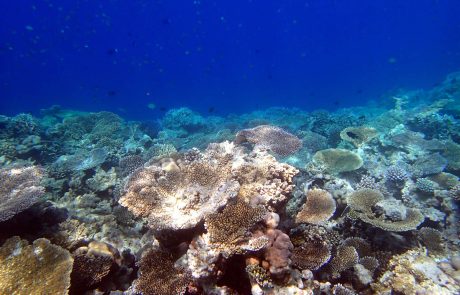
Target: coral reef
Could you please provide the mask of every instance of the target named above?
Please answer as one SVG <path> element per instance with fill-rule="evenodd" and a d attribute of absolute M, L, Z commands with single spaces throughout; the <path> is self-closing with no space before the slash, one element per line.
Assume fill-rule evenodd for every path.
<path fill-rule="evenodd" d="M 327 111 L 321 110 L 308 111 L 280 107 L 223 117 L 200 114 L 188 108 L 169 109 L 156 121 L 141 122 L 127 121 L 110 112 L 86 113 L 54 106 L 41 112 L 41 117 L 25 114 L 0 118 L 0 242 L 4 243 L 0 250 L 0 293 L 13 294 L 354 294 L 458 294 L 460 281 L 460 215 L 460 125 L 459 121 L 460 73 L 454 73 L 432 90 L 396 91 L 371 105 Z"/>

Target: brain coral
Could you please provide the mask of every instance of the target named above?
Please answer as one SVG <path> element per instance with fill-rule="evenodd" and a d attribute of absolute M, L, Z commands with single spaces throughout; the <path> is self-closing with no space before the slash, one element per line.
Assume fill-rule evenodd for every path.
<path fill-rule="evenodd" d="M 248 142 L 254 144 L 256 149 L 259 148 L 268 149 L 277 154 L 281 156 L 287 156 L 296 152 L 302 147 L 302 140 L 278 127 L 269 125 L 261 125 L 250 129 L 246 129 L 239 131 L 236 135 L 235 142 L 238 144 L 244 142 Z"/>
<path fill-rule="evenodd" d="M 193 227 L 208 215 L 226 204 L 228 200 L 238 195 L 242 198 L 252 203 L 273 204 L 283 201 L 293 188 L 292 178 L 299 171 L 291 166 L 277 162 L 274 157 L 263 151 L 254 152 L 248 155 L 240 147 L 236 147 L 231 143 L 226 142 L 218 144 L 210 144 L 204 153 L 194 150 L 181 154 L 175 159 L 164 159 L 146 164 L 144 168 L 139 169 L 130 177 L 125 188 L 126 192 L 120 200 L 120 204 L 126 207 L 137 216 L 147 217 L 151 226 L 157 229 L 184 229 Z"/>
<path fill-rule="evenodd" d="M 184 268 L 175 266 L 175 260 L 171 254 L 158 250 L 150 250 L 142 256 L 139 266 L 139 278 L 134 283 L 134 290 L 143 294 L 144 295 L 160 295 L 183 294 L 191 280 L 191 276 Z"/>
<path fill-rule="evenodd" d="M 73 259 L 68 251 L 58 246 L 52 244 L 46 239 L 39 239 L 34 241 L 32 245 L 16 236 L 7 240 L 0 249 L 0 294 L 68 294 L 68 290 L 70 285 L 70 276 L 72 269 Z"/>
<path fill-rule="evenodd" d="M 341 131 L 340 133 L 340 137 L 344 140 L 352 143 L 357 147 L 369 141 L 377 136 L 378 134 L 377 130 L 375 128 L 362 126 L 357 126 L 359 127 L 348 127 Z"/>
<path fill-rule="evenodd" d="M 312 189 L 307 192 L 307 198 L 305 203 L 301 211 L 297 214 L 296 219 L 296 223 L 306 223 L 319 224 L 326 221 L 331 218 L 334 213 L 336 209 L 336 203 L 331 194 L 325 190 L 319 189 Z"/>
<path fill-rule="evenodd" d="M 39 185 L 39 183 L 42 177 L 42 170 L 34 166 L 28 167 L 20 167 L 4 168 L 0 169 L 0 222 L 7 220 L 13 217 L 14 215 L 27 209 L 37 202 L 44 193 L 44 188 Z"/>
<path fill-rule="evenodd" d="M 325 167 L 326 171 L 333 174 L 352 171 L 359 169 L 363 164 L 361 157 L 357 154 L 348 150 L 342 149 L 336 149 L 333 148 L 317 151 L 313 157 L 314 162 Z"/>
<path fill-rule="evenodd" d="M 379 214 L 374 209 L 376 204 L 385 199 L 379 191 L 371 189 L 362 189 L 352 193 L 352 194 L 347 197 L 347 203 L 350 208 L 349 217 L 356 218 L 387 231 L 393 231 L 398 232 L 411 230 L 415 229 L 424 221 L 424 217 L 419 210 L 405 207 L 401 204 L 401 210 L 405 210 L 405 214 L 404 219 L 396 220 L 391 219 L 391 217 L 384 214 Z"/>

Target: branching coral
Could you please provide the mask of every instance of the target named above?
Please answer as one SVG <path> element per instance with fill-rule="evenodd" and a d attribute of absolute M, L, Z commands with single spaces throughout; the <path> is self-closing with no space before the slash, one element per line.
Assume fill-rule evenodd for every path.
<path fill-rule="evenodd" d="M 319 224 L 326 221 L 331 218 L 335 211 L 336 207 L 335 201 L 330 193 L 324 190 L 320 189 L 312 189 L 307 192 L 307 198 L 305 203 L 301 211 L 297 214 L 296 219 L 296 223 L 306 223 Z"/>
<path fill-rule="evenodd" d="M 401 210 L 405 210 L 405 214 L 404 219 L 398 220 L 394 220 L 393 216 L 388 216 L 384 213 L 375 210 L 375 205 L 384 200 L 383 195 L 378 191 L 370 189 L 361 189 L 348 196 L 347 203 L 350 208 L 349 216 L 353 218 L 358 218 L 367 223 L 387 231 L 396 231 L 396 232 L 412 230 L 417 228 L 423 221 L 424 217 L 419 210 L 411 208 L 407 208 L 402 205 Z"/>
<path fill-rule="evenodd" d="M 27 241 L 21 239 L 16 236 L 7 240 L 0 249 L 0 294 L 68 294 L 68 290 L 70 285 L 70 276 L 72 269 L 73 259 L 68 251 L 58 246 L 52 244 L 46 239 L 39 239 L 34 241 L 32 245 L 28 245 Z"/>
<path fill-rule="evenodd" d="M 278 127 L 269 125 L 261 125 L 254 128 L 242 130 L 237 133 L 235 141 L 237 143 L 247 142 L 255 144 L 255 149 L 259 148 L 268 149 L 277 154 L 281 156 L 287 156 L 296 152 L 302 147 L 302 140 Z"/>
<path fill-rule="evenodd" d="M 37 202 L 44 193 L 44 188 L 39 184 L 43 174 L 41 169 L 35 166 L 31 166 L 29 167 L 13 167 L 0 169 L 0 222 L 7 220 L 11 218 L 18 213 L 27 209 Z"/>
<path fill-rule="evenodd" d="M 320 165 L 324 165 L 326 170 L 330 173 L 335 174 L 343 172 L 347 172 L 357 170 L 363 165 L 363 161 L 359 155 L 352 152 L 348 150 L 342 149 L 324 149 L 326 150 L 321 150 L 315 153 L 313 159 L 316 163 Z"/>
<path fill-rule="evenodd" d="M 375 128 L 362 126 L 357 126 L 359 127 L 348 127 L 341 131 L 340 133 L 340 137 L 344 140 L 352 143 L 357 147 L 361 146 L 363 144 L 368 142 L 377 136 L 378 134 L 377 130 Z"/>
<path fill-rule="evenodd" d="M 139 278 L 134 283 L 134 290 L 140 292 L 144 295 L 161 295 L 182 294 L 186 291 L 187 287 L 191 281 L 191 276 L 185 269 L 179 266 L 175 267 L 175 260 L 171 254 L 158 250 L 150 250 L 144 254 L 140 261 Z"/>

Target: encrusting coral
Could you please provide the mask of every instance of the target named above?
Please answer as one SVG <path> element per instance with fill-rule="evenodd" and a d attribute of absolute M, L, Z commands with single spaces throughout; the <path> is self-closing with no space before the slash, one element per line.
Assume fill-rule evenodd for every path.
<path fill-rule="evenodd" d="M 34 241 L 32 245 L 16 236 L 14 236 L 6 241 L 0 249 L 0 294 L 68 294 L 68 290 L 70 286 L 71 279 L 70 277 L 74 260 L 68 251 L 58 246 L 51 244 L 47 239 L 41 238 Z"/>
<path fill-rule="evenodd" d="M 335 201 L 330 193 L 324 190 L 320 189 L 312 189 L 307 192 L 307 197 L 306 201 L 301 210 L 296 217 L 296 223 L 306 223 L 319 224 L 326 221 L 331 218 L 334 213 L 336 209 L 336 205 Z"/>
<path fill-rule="evenodd" d="M 242 130 L 237 133 L 235 141 L 237 144 L 245 142 L 251 143 L 255 145 L 255 149 L 261 148 L 270 150 L 276 154 L 282 156 L 287 156 L 296 152 L 302 147 L 302 142 L 300 139 L 293 135 L 276 126 L 265 125 L 261 125 L 250 129 L 246 129 Z"/>
<path fill-rule="evenodd" d="M 44 188 L 40 186 L 40 182 L 43 176 L 43 171 L 39 168 L 35 166 L 30 166 L 28 167 L 19 167 L 1 168 L 0 171 L 0 222 L 11 218 L 18 213 L 27 209 L 37 202 L 44 193 Z"/>

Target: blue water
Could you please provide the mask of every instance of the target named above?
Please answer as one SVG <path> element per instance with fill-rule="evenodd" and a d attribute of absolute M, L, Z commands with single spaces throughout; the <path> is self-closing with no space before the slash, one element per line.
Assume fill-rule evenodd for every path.
<path fill-rule="evenodd" d="M 383 94 L 399 89 L 430 88 L 460 66 L 460 2 L 424 0 L 412 1 L 210 1 L 74 1 L 36 1 L 0 1 L 0 113 L 36 112 L 53 104 L 89 111 L 110 110 L 129 118 L 155 118 L 172 107 L 187 106 L 202 113 L 213 112 L 218 114 L 237 113 L 273 106 L 294 106 L 309 110 L 320 108 L 332 109 L 359 104 L 371 100 L 379 101 Z M 156 109 L 147 108 L 148 103 L 155 103 Z"/>

